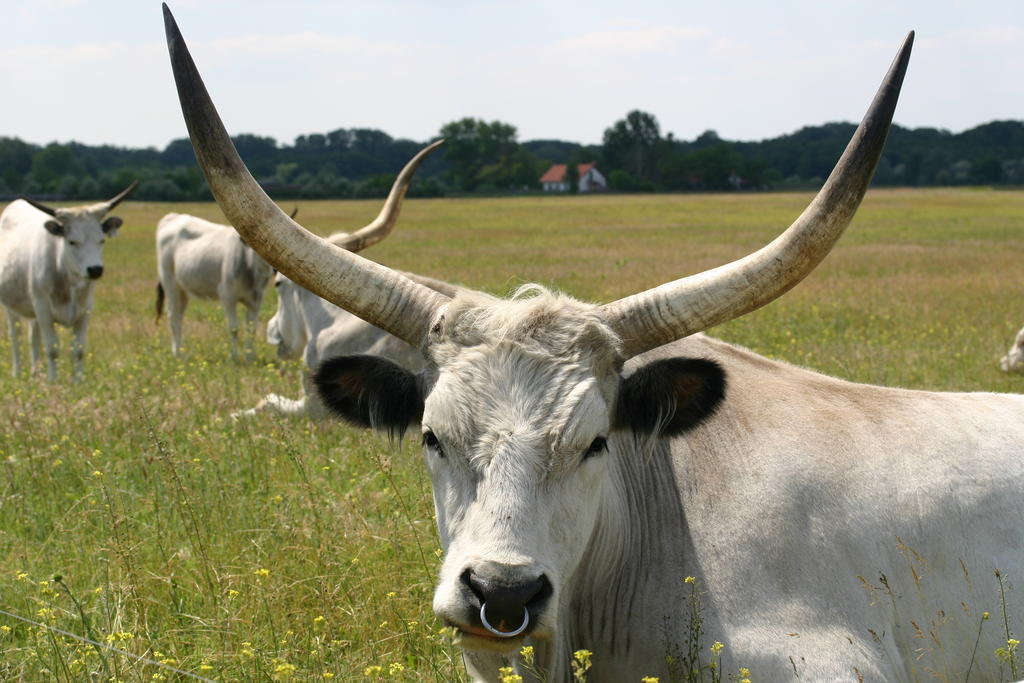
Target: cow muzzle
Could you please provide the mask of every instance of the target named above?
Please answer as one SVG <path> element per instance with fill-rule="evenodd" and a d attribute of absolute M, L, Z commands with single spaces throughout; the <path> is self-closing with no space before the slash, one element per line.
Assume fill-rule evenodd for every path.
<path fill-rule="evenodd" d="M 459 576 L 474 610 L 478 607 L 479 625 L 484 632 L 495 638 L 508 639 L 527 634 L 543 612 L 553 592 L 551 584 L 546 575 L 523 576 L 520 572 L 504 567 L 488 567 L 486 571 L 477 571 L 469 567 Z"/>
<path fill-rule="evenodd" d="M 104 266 L 88 266 L 86 271 L 88 278 L 93 280 L 98 279 L 102 276 L 104 270 Z"/>

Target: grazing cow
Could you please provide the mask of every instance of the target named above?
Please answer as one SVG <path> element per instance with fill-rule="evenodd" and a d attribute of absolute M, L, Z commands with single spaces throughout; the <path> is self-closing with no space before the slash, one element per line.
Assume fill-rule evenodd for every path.
<path fill-rule="evenodd" d="M 71 346 L 73 366 L 72 379 L 78 382 L 82 377 L 86 339 L 95 282 L 104 274 L 103 249 L 107 238 L 115 236 L 123 222 L 120 217 L 106 215 L 133 191 L 138 183 L 134 182 L 109 201 L 89 205 L 54 209 L 24 197 L 9 204 L 0 215 L 0 302 L 5 310 L 11 339 L 13 360 L 12 369 L 15 376 L 21 371 L 20 334 L 22 320 L 31 320 L 30 340 L 33 369 L 38 369 L 43 344 L 48 358 L 47 376 L 51 382 L 57 377 L 58 339 L 54 325 L 59 324 L 72 328 L 74 336 Z"/>
<path fill-rule="evenodd" d="M 881 154 L 909 58 L 912 34 L 904 44 L 855 135 L 813 203 L 775 241 L 738 261 L 599 306 L 531 286 L 507 301 L 468 291 L 449 298 L 347 251 L 334 248 L 291 221 L 264 195 L 236 154 L 169 12 L 165 12 L 170 52 L 182 107 L 199 162 L 227 218 L 256 249 L 296 282 L 421 349 L 428 363 L 418 375 L 368 355 L 343 357 L 324 362 L 314 377 L 323 401 L 347 420 L 398 435 L 409 428 L 421 430 L 444 557 L 432 605 L 439 619 L 456 628 L 471 677 L 495 682 L 505 661 L 531 679 L 518 651 L 526 643 L 549 680 L 569 680 L 571 652 L 584 648 L 594 653 L 590 681 L 634 681 L 648 674 L 672 681 L 688 677 L 696 655 L 708 661 L 695 639 L 723 641 L 730 667 L 748 666 L 758 680 L 912 681 L 927 678 L 1000 680 L 1009 668 L 992 654 L 1007 638 L 982 612 L 1001 613 L 996 568 L 1018 579 L 1024 565 L 1024 396 L 922 392 L 852 384 L 777 362 L 696 333 L 765 305 L 797 284 L 826 256 L 854 215 Z M 691 584 L 702 590 L 703 621 L 695 624 L 687 600 Z M 1006 591 L 1006 613 L 1024 615 L 1024 592 Z"/>
<path fill-rule="evenodd" d="M 253 357 L 253 338 L 265 289 L 276 272 L 263 258 L 246 244 L 231 227 L 186 214 L 169 213 L 159 221 L 156 232 L 158 278 L 156 304 L 156 321 L 161 317 L 166 295 L 173 354 L 177 357 L 182 347 L 182 319 L 190 297 L 220 301 L 225 313 L 230 336 L 232 357 L 237 357 L 239 326 L 236 307 L 240 302 L 246 309 L 247 333 L 246 337 L 248 356 Z M 290 216 L 297 214 L 297 207 Z"/>
<path fill-rule="evenodd" d="M 267 325 L 267 342 L 277 346 L 278 356 L 285 359 L 303 358 L 307 368 L 314 369 L 325 359 L 338 355 L 361 353 L 379 355 L 410 369 L 419 369 L 423 364 L 423 355 L 403 341 L 381 330 L 299 286 L 278 272 L 273 281 L 279 298 L 277 310 Z M 403 200 L 414 173 L 424 158 L 441 145 L 443 141 L 437 141 L 420 151 L 404 168 L 396 179 L 379 216 L 368 225 L 353 233 L 337 232 L 326 239 L 334 245 L 355 252 L 377 243 L 388 236 L 396 223 Z M 309 374 L 303 374 L 301 399 L 291 399 L 275 394 L 268 394 L 256 407 L 235 413 L 232 417 L 251 416 L 263 411 L 272 411 L 292 416 L 303 415 L 318 419 L 327 415 L 311 388 Z M 443 282 L 419 276 L 413 276 L 426 285 L 450 295 L 454 294 L 455 288 Z"/>
<path fill-rule="evenodd" d="M 279 272 L 274 278 L 278 297 L 278 309 L 268 324 L 267 341 L 277 346 L 278 356 L 285 359 L 302 357 L 306 367 L 314 371 L 323 361 L 341 355 L 364 354 L 385 358 L 411 371 L 419 371 L 426 362 L 421 352 L 404 341 L 370 324 L 298 285 Z M 270 411 L 292 416 L 305 416 L 315 419 L 323 419 L 327 414 L 313 387 L 311 377 L 307 372 L 302 379 L 302 398 L 292 399 L 272 393 L 263 398 L 256 407 L 235 413 L 232 417 L 251 416 L 264 411 Z M 402 273 L 408 277 L 447 296 L 454 296 L 459 288 L 445 282 L 412 273 Z"/>
<path fill-rule="evenodd" d="M 1018 332 L 1012 345 L 1005 356 L 1000 361 L 1000 366 L 1003 372 L 1017 372 L 1024 371 L 1024 328 L 1021 328 Z"/>

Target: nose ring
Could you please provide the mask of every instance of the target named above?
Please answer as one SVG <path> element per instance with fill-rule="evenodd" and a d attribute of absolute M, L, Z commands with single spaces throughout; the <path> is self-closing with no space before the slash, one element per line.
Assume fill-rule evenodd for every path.
<path fill-rule="evenodd" d="M 512 631 L 502 631 L 491 625 L 486 616 L 486 601 L 481 605 L 480 612 L 481 622 L 486 629 L 493 634 L 501 638 L 509 638 L 514 637 L 522 633 L 527 627 L 529 623 L 529 614 L 528 610 L 524 605 L 523 621 L 519 627 Z"/>

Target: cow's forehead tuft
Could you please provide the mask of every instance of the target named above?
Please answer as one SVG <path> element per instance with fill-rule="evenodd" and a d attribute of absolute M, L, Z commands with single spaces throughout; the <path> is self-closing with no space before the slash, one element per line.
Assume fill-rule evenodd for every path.
<path fill-rule="evenodd" d="M 460 354 L 460 348 L 513 344 L 531 352 L 573 362 L 583 359 L 602 370 L 616 368 L 621 365 L 620 343 L 618 338 L 601 317 L 597 306 L 560 293 L 554 293 L 539 285 L 529 285 L 519 289 L 510 299 L 502 299 L 478 292 L 466 291 L 459 293 L 447 306 L 431 345 L 435 360 L 441 366 L 447 357 Z"/>

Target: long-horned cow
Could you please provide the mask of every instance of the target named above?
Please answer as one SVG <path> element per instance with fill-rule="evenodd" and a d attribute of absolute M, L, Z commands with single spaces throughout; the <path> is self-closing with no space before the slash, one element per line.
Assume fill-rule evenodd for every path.
<path fill-rule="evenodd" d="M 323 360 L 339 355 L 360 353 L 381 356 L 412 370 L 420 369 L 424 362 L 422 354 L 404 341 L 368 323 L 300 286 L 278 272 L 273 281 L 278 295 L 277 310 L 267 325 L 267 342 L 277 346 L 278 356 L 285 359 L 303 358 L 306 368 L 316 369 Z M 339 247 L 355 252 L 382 241 L 391 233 L 398 218 L 402 202 L 414 173 L 424 158 L 443 143 L 438 141 L 423 149 L 408 162 L 396 179 L 378 217 L 368 225 L 352 233 L 335 232 L 326 240 Z M 235 414 L 235 416 L 250 416 L 267 410 L 293 416 L 303 415 L 319 419 L 326 416 L 326 411 L 314 392 L 310 377 L 307 372 L 302 378 L 302 398 L 293 399 L 270 393 L 255 407 Z M 412 275 L 418 282 L 452 296 L 457 289 L 446 283 L 426 277 Z"/>
<path fill-rule="evenodd" d="M 12 346 L 12 371 L 17 376 L 21 367 L 20 342 L 22 320 L 31 320 L 30 341 L 33 369 L 39 366 L 43 345 L 48 359 L 47 374 L 51 382 L 57 378 L 58 339 L 55 324 L 71 327 L 74 337 L 70 347 L 73 364 L 72 378 L 77 381 L 83 377 L 83 362 L 95 283 L 104 273 L 103 251 L 106 240 L 116 235 L 123 222 L 121 218 L 107 215 L 137 187 L 137 181 L 108 201 L 74 207 L 52 208 L 26 197 L 13 201 L 0 215 L 0 303 L 5 309 Z"/>
<path fill-rule="evenodd" d="M 324 362 L 315 377 L 324 402 L 348 420 L 393 433 L 421 430 L 444 557 L 432 605 L 439 618 L 457 629 L 471 676 L 494 682 L 504 661 L 530 677 L 517 652 L 525 642 L 550 680 L 567 680 L 573 650 L 593 651 L 592 682 L 687 678 L 693 635 L 684 577 L 694 576 L 703 593 L 703 638 L 721 641 L 735 666 L 749 667 L 759 680 L 917 680 L 935 673 L 949 679 L 999 680 L 1003 664 L 990 654 L 1007 640 L 981 613 L 1001 614 L 993 570 L 1016 573 L 1024 566 L 1024 396 L 920 392 L 853 384 L 780 363 L 695 333 L 758 308 L 792 288 L 826 256 L 856 212 L 882 151 L 911 51 L 912 35 L 906 40 L 846 151 L 810 206 L 774 242 L 735 262 L 599 306 L 530 286 L 507 300 L 467 291 L 450 298 L 312 235 L 288 218 L 261 192 L 235 151 L 168 11 L 168 41 L 180 99 L 196 153 L 220 206 L 245 239 L 297 283 L 421 349 L 428 363 L 419 375 L 367 355 Z M 1006 613 L 1024 614 L 1024 592 L 1006 593 Z"/>
<path fill-rule="evenodd" d="M 186 214 L 168 213 L 158 222 L 156 233 L 158 279 L 156 301 L 156 320 L 161 317 L 166 296 L 173 354 L 178 355 L 182 348 L 182 319 L 190 297 L 219 301 L 225 313 L 230 339 L 232 356 L 237 356 L 239 331 L 237 304 L 242 304 L 246 310 L 246 342 L 249 356 L 253 355 L 253 338 L 266 287 L 274 276 L 275 271 L 257 252 L 247 245 L 231 227 Z M 297 207 L 292 213 L 292 219 L 297 213 Z"/>

